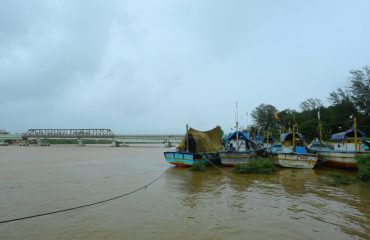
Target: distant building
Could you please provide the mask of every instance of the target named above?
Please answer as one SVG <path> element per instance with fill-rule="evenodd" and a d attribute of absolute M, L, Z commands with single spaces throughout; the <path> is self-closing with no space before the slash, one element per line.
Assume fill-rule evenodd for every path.
<path fill-rule="evenodd" d="M 5 131 L 7 130 L 1 129 L 0 130 L 0 135 L 3 134 L 9 134 L 9 132 Z"/>

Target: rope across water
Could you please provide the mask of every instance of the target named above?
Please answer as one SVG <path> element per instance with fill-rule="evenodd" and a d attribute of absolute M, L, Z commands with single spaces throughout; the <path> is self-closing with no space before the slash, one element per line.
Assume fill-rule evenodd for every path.
<path fill-rule="evenodd" d="M 122 194 L 118 196 L 96 202 L 91 203 L 78 206 L 49 212 L 32 215 L 24 217 L 17 218 L 5 220 L 0 221 L 0 224 L 19 221 L 44 216 L 56 214 L 58 213 L 70 211 L 87 207 L 104 203 L 118 199 L 132 194 L 144 189 L 148 187 L 157 181 L 162 177 L 163 177 L 168 170 L 167 168 L 159 177 L 158 177 L 154 179 L 154 180 L 143 186 L 127 193 Z"/>

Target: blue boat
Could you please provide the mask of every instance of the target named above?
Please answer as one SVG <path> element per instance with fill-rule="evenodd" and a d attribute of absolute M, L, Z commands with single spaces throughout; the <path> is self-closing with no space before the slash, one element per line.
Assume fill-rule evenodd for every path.
<path fill-rule="evenodd" d="M 185 136 L 177 148 L 177 151 L 170 151 L 164 152 L 164 156 L 167 162 L 179 167 L 187 167 L 191 166 L 196 163 L 201 163 L 205 164 L 212 163 L 217 163 L 219 159 L 217 151 L 223 148 L 222 139 L 221 129 L 218 125 L 216 128 L 204 132 L 200 131 L 190 128 Z M 193 142 L 193 146 L 191 146 L 190 135 Z M 187 146 L 187 142 L 189 142 L 189 146 Z"/>
<path fill-rule="evenodd" d="M 178 167 L 189 167 L 196 163 L 200 163 L 208 165 L 209 161 L 213 163 L 218 158 L 217 154 L 207 154 L 183 152 L 164 152 L 164 155 L 167 162 L 173 164 Z"/>

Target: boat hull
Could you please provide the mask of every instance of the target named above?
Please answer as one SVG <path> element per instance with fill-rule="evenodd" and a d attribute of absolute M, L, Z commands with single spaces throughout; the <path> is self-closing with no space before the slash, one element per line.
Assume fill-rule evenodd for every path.
<path fill-rule="evenodd" d="M 279 153 L 278 156 L 277 161 L 275 161 L 276 164 L 282 167 L 292 168 L 296 168 L 311 169 L 314 167 L 317 161 L 318 157 L 317 155 L 309 154 L 305 154 L 285 153 Z"/>
<path fill-rule="evenodd" d="M 167 162 L 174 165 L 178 167 L 189 167 L 196 163 L 208 164 L 209 162 L 213 163 L 217 163 L 219 160 L 218 156 L 219 155 L 210 153 L 204 154 L 197 153 L 179 152 L 164 152 L 164 155 Z"/>
<path fill-rule="evenodd" d="M 357 162 L 356 158 L 360 156 L 370 156 L 370 152 L 350 152 L 330 151 L 316 151 L 319 156 L 319 160 L 320 164 L 329 167 L 336 168 L 340 168 L 353 170 L 357 170 Z"/>
<path fill-rule="evenodd" d="M 251 152 L 231 152 L 221 151 L 220 150 L 219 155 L 221 162 L 221 164 L 228 166 L 233 166 L 237 164 L 240 164 L 247 163 L 257 157 L 257 153 L 255 151 Z"/>

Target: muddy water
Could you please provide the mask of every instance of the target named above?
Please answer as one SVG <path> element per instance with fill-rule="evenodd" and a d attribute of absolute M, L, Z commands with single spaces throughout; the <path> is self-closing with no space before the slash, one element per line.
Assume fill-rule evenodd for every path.
<path fill-rule="evenodd" d="M 148 188 L 126 197 L 102 204 L 72 211 L 15 222 L 0 224 L 0 239 L 269 239 L 370 239 L 370 186 L 366 184 L 354 184 L 349 186 L 333 187 L 324 183 L 330 170 L 324 169 L 305 170 L 281 169 L 271 175 L 237 175 L 232 173 L 230 168 L 223 168 L 222 172 L 214 168 L 208 168 L 205 173 L 196 173 L 183 169 L 173 168 L 165 162 L 162 153 L 165 149 L 158 147 L 141 147 L 113 148 L 105 146 L 95 146 L 77 147 L 73 146 L 29 147 L 0 147 L 0 221 L 72 207 L 113 197 L 131 191 L 148 183 L 166 171 L 165 175 Z"/>

